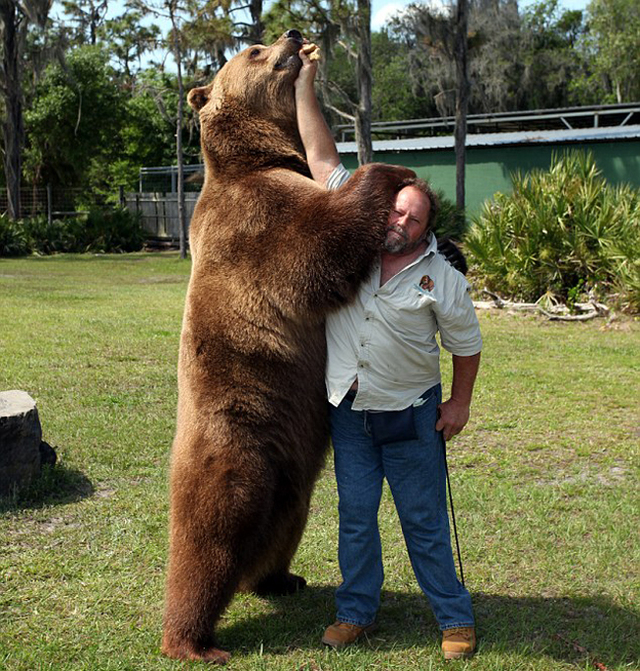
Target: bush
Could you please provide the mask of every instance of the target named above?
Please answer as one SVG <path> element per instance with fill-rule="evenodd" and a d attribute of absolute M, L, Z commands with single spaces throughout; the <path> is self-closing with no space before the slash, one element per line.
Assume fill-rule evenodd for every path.
<path fill-rule="evenodd" d="M 12 223 L 6 216 L 0 216 L 0 256 L 20 256 L 32 253 L 47 255 L 55 253 L 112 252 L 128 252 L 141 250 L 146 236 L 140 222 L 140 216 L 125 209 L 117 209 L 109 212 L 91 211 L 86 218 L 71 218 L 49 222 L 46 215 Z"/>
<path fill-rule="evenodd" d="M 46 216 L 41 216 L 25 220 L 21 223 L 30 242 L 31 251 L 43 255 L 49 255 L 55 253 L 78 253 L 84 251 L 83 224 L 81 220 L 75 219 L 53 220 L 50 224 Z"/>
<path fill-rule="evenodd" d="M 30 245 L 29 240 L 22 222 L 15 222 L 11 220 L 5 215 L 0 215 L 0 257 L 23 256 L 28 254 L 32 251 Z"/>
<path fill-rule="evenodd" d="M 575 297 L 577 288 L 591 289 L 600 295 L 618 293 L 623 306 L 635 311 L 640 310 L 640 262 L 637 257 L 640 246 L 640 191 L 627 185 L 611 186 L 601 175 L 591 154 L 578 151 L 553 156 L 550 171 L 535 170 L 525 175 L 512 175 L 513 191 L 511 195 L 497 194 L 493 201 L 486 203 L 480 216 L 475 219 L 465 241 L 472 265 L 490 289 L 510 297 L 534 301 L 548 291 L 565 300 Z"/>
<path fill-rule="evenodd" d="M 87 216 L 85 233 L 87 250 L 95 252 L 128 252 L 139 251 L 143 246 L 145 239 L 145 233 L 141 225 L 139 214 L 130 212 L 122 207 L 108 212 L 93 210 Z"/>
<path fill-rule="evenodd" d="M 437 195 L 439 204 L 439 209 L 434 227 L 434 231 L 437 238 L 448 237 L 460 241 L 467 231 L 468 225 L 465 214 L 458 209 L 454 202 L 445 197 L 443 191 L 437 191 Z"/>

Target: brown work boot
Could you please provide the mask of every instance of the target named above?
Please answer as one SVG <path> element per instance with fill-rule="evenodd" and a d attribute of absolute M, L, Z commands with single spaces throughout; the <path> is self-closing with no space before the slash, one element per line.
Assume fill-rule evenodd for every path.
<path fill-rule="evenodd" d="M 476 646 L 475 628 L 471 627 L 459 627 L 443 630 L 442 648 L 444 655 L 446 660 L 468 658 L 474 654 Z"/>
<path fill-rule="evenodd" d="M 361 626 L 342 622 L 338 620 L 327 628 L 322 638 L 322 643 L 335 649 L 339 649 L 353 643 L 363 635 L 372 631 L 375 627 L 375 623 L 365 626 Z"/>

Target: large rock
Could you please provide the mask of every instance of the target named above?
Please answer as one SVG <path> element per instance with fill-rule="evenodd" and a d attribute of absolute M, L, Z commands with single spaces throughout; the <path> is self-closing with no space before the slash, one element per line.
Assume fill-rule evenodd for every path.
<path fill-rule="evenodd" d="M 0 496 L 6 496 L 38 475 L 41 467 L 40 447 L 42 432 L 35 401 L 24 391 L 13 390 L 0 393 Z"/>

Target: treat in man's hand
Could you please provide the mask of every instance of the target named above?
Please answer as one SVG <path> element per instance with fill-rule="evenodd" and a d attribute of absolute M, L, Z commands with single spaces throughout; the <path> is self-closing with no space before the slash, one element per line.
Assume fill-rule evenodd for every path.
<path fill-rule="evenodd" d="M 312 43 L 307 44 L 303 45 L 302 49 L 304 53 L 308 56 L 310 61 L 319 61 L 321 58 L 321 53 L 320 49 L 316 44 Z"/>

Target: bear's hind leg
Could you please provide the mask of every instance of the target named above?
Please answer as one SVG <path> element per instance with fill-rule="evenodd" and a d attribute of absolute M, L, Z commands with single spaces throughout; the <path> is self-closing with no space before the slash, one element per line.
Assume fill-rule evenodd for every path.
<path fill-rule="evenodd" d="M 280 519 L 271 523 L 271 528 L 280 528 L 280 536 L 275 541 L 274 555 L 275 554 L 274 568 L 255 583 L 253 591 L 260 596 L 284 596 L 296 593 L 305 588 L 307 583 L 304 577 L 289 572 L 289 566 L 298 547 L 307 521 L 310 499 L 307 498 L 290 506 L 285 520 Z M 280 517 L 284 516 L 280 511 Z"/>
<path fill-rule="evenodd" d="M 172 551 L 168 575 L 163 637 L 161 649 L 163 654 L 174 659 L 199 660 L 224 664 L 231 658 L 229 653 L 214 646 L 214 626 L 231 599 L 238 581 L 237 559 L 229 550 L 221 548 L 208 548 L 211 553 L 210 557 L 198 557 L 199 551 L 186 543 L 183 536 L 181 547 Z"/>
<path fill-rule="evenodd" d="M 224 663 L 229 660 L 229 654 L 215 646 L 214 628 L 239 586 L 241 577 L 253 560 L 265 537 L 265 523 L 268 519 L 272 494 L 269 478 L 265 482 L 251 470 L 257 459 L 241 460 L 237 454 L 235 464 L 217 464 L 215 468 L 195 470 L 190 463 L 184 468 L 175 463 L 172 473 L 172 497 L 170 549 L 162 650 L 168 657 Z"/>

